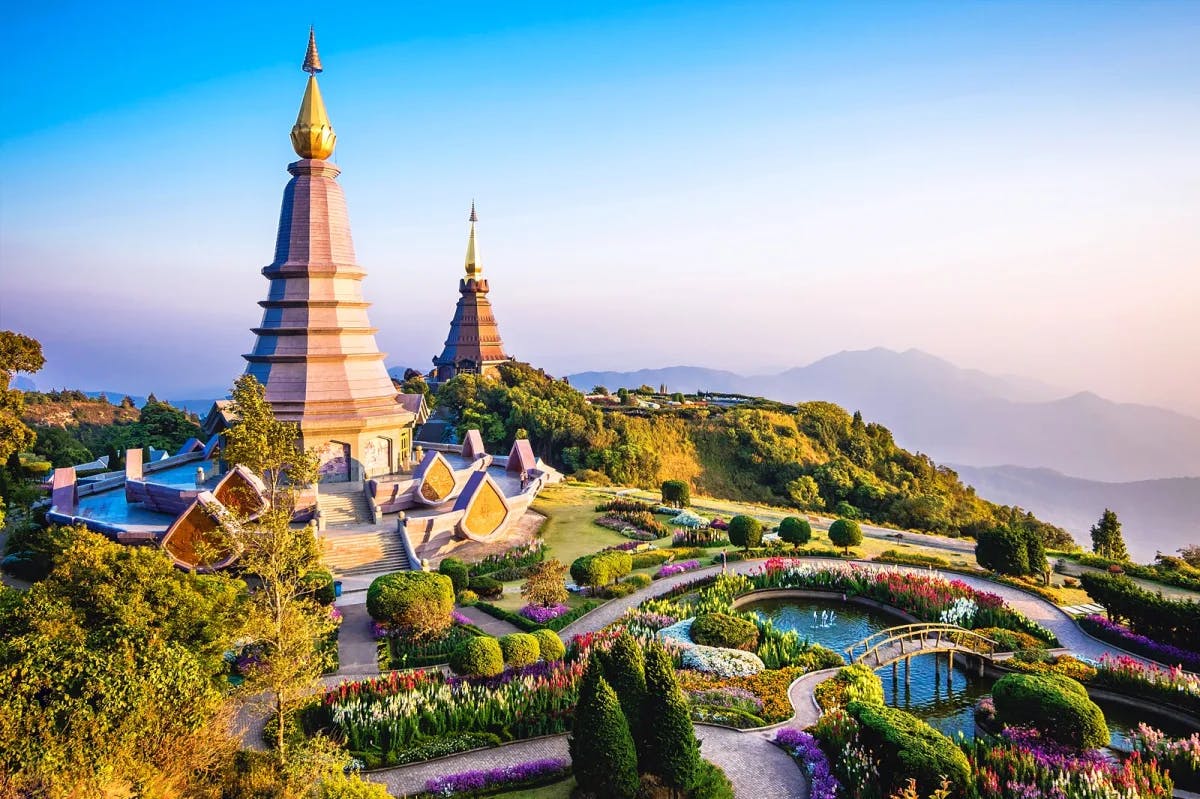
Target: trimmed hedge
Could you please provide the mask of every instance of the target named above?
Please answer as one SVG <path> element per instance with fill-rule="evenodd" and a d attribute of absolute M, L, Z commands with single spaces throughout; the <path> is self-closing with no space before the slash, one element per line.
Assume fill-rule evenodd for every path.
<path fill-rule="evenodd" d="M 481 597 L 489 599 L 496 599 L 503 595 L 503 583 L 493 578 L 484 576 L 485 577 L 474 577 L 469 579 L 468 589 L 474 592 Z"/>
<path fill-rule="evenodd" d="M 417 571 L 407 571 L 383 575 L 375 579 L 368 588 L 366 600 L 367 611 L 374 620 L 386 622 L 419 635 L 433 634 L 446 629 L 450 626 L 455 597 L 451 579 L 443 575 Z"/>
<path fill-rule="evenodd" d="M 692 638 L 696 643 L 707 646 L 739 649 L 753 652 L 757 647 L 759 635 L 757 626 L 752 621 L 722 613 L 706 613 L 696 617 L 690 629 Z"/>
<path fill-rule="evenodd" d="M 564 644 L 557 634 L 551 630 L 542 628 L 531 633 L 538 645 L 540 657 L 544 660 L 549 662 L 561 660 L 565 655 L 566 649 Z"/>
<path fill-rule="evenodd" d="M 1057 674 L 1009 674 L 996 681 L 992 690 L 997 722 L 1005 725 L 1034 727 L 1045 737 L 1066 746 L 1083 749 L 1106 747 L 1111 739 L 1102 711 L 1089 697 L 1083 685 L 1076 680 Z"/>
<path fill-rule="evenodd" d="M 586 613 L 598 606 L 599 602 L 592 600 L 588 600 L 568 612 L 545 623 L 541 624 L 518 614 L 506 610 L 486 602 L 478 602 L 475 607 L 493 617 L 511 623 L 526 632 L 533 632 L 541 629 L 560 630 Z"/>
<path fill-rule="evenodd" d="M 570 565 L 570 574 L 575 583 L 582 586 L 598 587 L 613 583 L 630 573 L 633 567 L 631 553 L 615 550 L 607 550 L 578 558 Z"/>
<path fill-rule="evenodd" d="M 652 550 L 650 551 L 633 553 L 631 557 L 631 564 L 633 569 L 647 568 L 657 566 L 671 560 L 672 554 L 663 550 Z"/>
<path fill-rule="evenodd" d="M 335 597 L 334 579 L 332 573 L 324 569 L 317 569 L 307 573 L 301 580 L 302 590 L 308 592 L 312 599 L 323 605 L 333 605 Z"/>
<path fill-rule="evenodd" d="M 954 789 L 963 790 L 970 779 L 970 766 L 965 755 L 953 741 L 920 719 L 904 711 L 882 705 L 855 701 L 848 704 L 845 709 L 859 724 L 859 738 L 880 762 L 879 773 L 885 787 L 884 794 L 889 795 L 903 787 L 910 778 L 915 780 L 921 793 L 931 793 L 940 787 L 942 776 L 946 778 Z"/>
<path fill-rule="evenodd" d="M 730 542 L 747 550 L 757 548 L 762 543 L 763 531 L 762 524 L 756 519 L 747 515 L 737 515 L 730 520 L 727 534 Z"/>
<path fill-rule="evenodd" d="M 1098 573 L 1086 572 L 1080 575 L 1081 585 L 1094 600 L 1105 607 L 1112 621 L 1127 620 L 1133 631 L 1161 643 L 1189 650 L 1194 646 L 1196 631 L 1200 629 L 1200 602 L 1168 599 L 1158 594 L 1143 589 L 1127 577 Z"/>
<path fill-rule="evenodd" d="M 407 636 L 389 636 L 384 639 L 384 655 L 388 669 L 416 668 L 447 663 L 455 650 L 468 638 L 487 635 L 484 631 L 471 625 L 456 624 L 451 626 L 443 636 L 430 642 L 415 641 Z"/>
<path fill-rule="evenodd" d="M 513 633 L 500 637 L 499 644 L 505 664 L 514 667 L 521 667 L 533 664 L 540 658 L 540 646 L 538 640 L 532 635 L 528 633 Z"/>
<path fill-rule="evenodd" d="M 440 564 L 438 569 L 439 573 L 445 575 L 451 579 L 455 591 L 460 592 L 467 589 L 470 581 L 469 572 L 467 565 L 459 559 L 451 557 L 446 557 Z"/>
<path fill-rule="evenodd" d="M 499 642 L 492 637 L 475 637 L 463 642 L 451 655 L 449 665 L 455 673 L 465 676 L 477 676 L 490 677 L 500 675 L 504 669 L 504 658 Z"/>
<path fill-rule="evenodd" d="M 829 541 L 836 546 L 842 547 L 844 551 L 848 551 L 850 547 L 861 545 L 863 539 L 863 535 L 860 525 L 854 519 L 839 518 L 831 524 L 828 533 Z"/>
<path fill-rule="evenodd" d="M 796 547 L 806 544 L 812 539 L 812 525 L 805 519 L 793 516 L 785 517 L 780 523 L 778 530 L 781 540 Z"/>
<path fill-rule="evenodd" d="M 687 507 L 690 503 L 690 489 L 687 482 L 680 480 L 667 480 L 662 483 L 661 488 L 661 496 L 664 504 L 671 503 L 681 507 Z"/>

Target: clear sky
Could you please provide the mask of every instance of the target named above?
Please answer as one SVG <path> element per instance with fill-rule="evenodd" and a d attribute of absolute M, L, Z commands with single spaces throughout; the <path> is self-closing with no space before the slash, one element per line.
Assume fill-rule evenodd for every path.
<path fill-rule="evenodd" d="M 338 135 L 337 153 L 371 312 L 390 365 L 428 366 L 445 339 L 462 264 L 469 201 L 479 200 L 481 257 L 509 352 L 555 372 L 696 364 L 753 373 L 799 365 L 842 349 L 918 347 L 965 366 L 1037 377 L 1057 385 L 1200 412 L 1200 2 L 632 3 L 329 3 L 113 3 L 23 3 L 6 10 L 0 196 L 0 325 L 40 337 L 50 360 L 38 384 L 205 397 L 240 374 L 267 285 L 259 270 L 271 258 L 293 122 L 305 83 L 300 67 L 309 23 L 315 24 L 325 70 L 320 83 Z"/>

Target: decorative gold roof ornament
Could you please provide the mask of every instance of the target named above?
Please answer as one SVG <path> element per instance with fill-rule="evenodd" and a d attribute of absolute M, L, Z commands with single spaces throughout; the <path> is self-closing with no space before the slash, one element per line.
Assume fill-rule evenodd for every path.
<path fill-rule="evenodd" d="M 482 268 L 478 261 L 476 254 L 475 229 L 475 224 L 478 220 L 474 200 L 472 200 L 469 218 L 470 228 L 465 264 L 466 273 L 468 278 L 476 278 L 482 272 Z"/>
<path fill-rule="evenodd" d="M 291 140 L 295 151 L 302 159 L 327 159 L 333 152 L 336 142 L 336 135 L 329 118 L 316 79 L 316 74 L 323 71 L 316 45 L 314 29 L 310 28 L 310 37 L 302 69 L 310 74 L 305 92 L 296 122 L 291 131 Z"/>

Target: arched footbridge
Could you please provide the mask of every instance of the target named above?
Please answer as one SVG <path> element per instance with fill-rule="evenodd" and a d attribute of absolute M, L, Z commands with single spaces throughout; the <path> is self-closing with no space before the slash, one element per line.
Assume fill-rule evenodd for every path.
<path fill-rule="evenodd" d="M 914 623 L 881 630 L 855 643 L 845 650 L 851 663 L 860 663 L 876 669 L 925 654 L 947 653 L 951 662 L 956 652 L 978 659 L 981 670 L 985 661 L 994 662 L 1011 658 L 1014 653 L 1002 649 L 999 643 L 976 632 L 953 624 L 941 623 Z"/>

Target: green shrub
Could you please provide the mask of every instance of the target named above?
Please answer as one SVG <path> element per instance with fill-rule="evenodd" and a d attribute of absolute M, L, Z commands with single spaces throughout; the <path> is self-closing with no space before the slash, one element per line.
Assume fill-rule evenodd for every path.
<path fill-rule="evenodd" d="M 706 613 L 696 617 L 691 627 L 691 637 L 696 643 L 707 646 L 730 648 L 754 651 L 758 644 L 758 628 L 752 621 L 722 613 Z"/>
<path fill-rule="evenodd" d="M 989 570 L 1005 575 L 1020 576 L 1032 573 L 1027 540 L 1030 535 L 1021 530 L 1008 527 L 999 527 L 980 532 L 977 536 L 977 544 L 975 550 L 976 558 L 980 565 Z"/>
<path fill-rule="evenodd" d="M 1049 739 L 1067 746 L 1084 749 L 1098 748 L 1108 745 L 1110 738 L 1102 710 L 1091 700 L 1082 684 L 1068 677 L 1056 674 L 1008 674 L 997 681 L 992 690 L 997 722 L 1005 725 L 1034 727 Z"/>
<path fill-rule="evenodd" d="M 687 507 L 690 503 L 690 490 L 687 482 L 680 480 L 667 480 L 662 483 L 661 488 L 661 493 L 663 504 L 671 504 L 677 507 Z"/>
<path fill-rule="evenodd" d="M 835 545 L 841 547 L 847 553 L 850 547 L 860 545 L 863 540 L 863 534 L 860 525 L 852 519 L 841 518 L 834 521 L 829 528 L 829 539 Z"/>
<path fill-rule="evenodd" d="M 504 659 L 500 644 L 496 639 L 489 637 L 474 637 L 464 642 L 452 653 L 449 664 L 453 671 L 464 676 L 480 676 L 489 677 L 501 674 L 504 669 Z"/>
<path fill-rule="evenodd" d="M 663 550 L 652 550 L 650 551 L 633 553 L 631 556 L 631 565 L 633 569 L 649 568 L 660 565 L 670 560 L 672 556 L 670 552 Z"/>
<path fill-rule="evenodd" d="M 953 741 L 920 719 L 904 711 L 883 705 L 851 701 L 846 707 L 847 712 L 858 722 L 860 739 L 879 761 L 879 772 L 885 788 L 884 795 L 888 795 L 900 789 L 910 778 L 915 779 L 921 793 L 931 793 L 939 787 L 942 777 L 948 779 L 954 789 L 961 790 L 966 786 L 970 777 L 970 767 L 965 755 Z"/>
<path fill-rule="evenodd" d="M 883 705 L 884 695 L 882 682 L 876 673 L 863 664 L 853 664 L 841 668 L 838 673 L 817 685 L 815 691 L 816 698 L 823 709 L 827 711 L 835 708 L 842 707 L 854 701 L 870 704 Z"/>
<path fill-rule="evenodd" d="M 533 632 L 532 635 L 538 644 L 540 657 L 548 662 L 561 660 L 565 655 L 565 645 L 556 633 L 548 629 L 540 629 Z"/>
<path fill-rule="evenodd" d="M 729 523 L 728 536 L 731 543 L 744 549 L 757 548 L 762 542 L 762 525 L 757 519 L 746 515 L 733 516 Z"/>
<path fill-rule="evenodd" d="M 603 586 L 615 582 L 632 571 L 632 556 L 627 552 L 612 550 L 607 550 L 590 555 L 583 556 L 575 560 L 570 567 L 571 577 L 578 585 L 596 587 Z"/>
<path fill-rule="evenodd" d="M 500 638 L 499 643 L 505 664 L 514 667 L 521 667 L 529 665 L 537 661 L 540 656 L 540 648 L 538 640 L 531 633 L 511 633 Z"/>
<path fill-rule="evenodd" d="M 645 588 L 652 584 L 652 579 L 650 575 L 638 573 L 630 575 L 623 580 L 624 584 L 633 586 L 636 589 Z"/>
<path fill-rule="evenodd" d="M 474 605 L 479 601 L 479 597 L 477 593 L 469 589 L 465 589 L 458 592 L 456 599 L 458 605 L 465 607 L 469 607 Z"/>
<path fill-rule="evenodd" d="M 454 592 L 451 580 L 444 575 L 415 571 L 407 571 L 383 575 L 375 579 L 368 588 L 366 601 L 367 611 L 373 619 L 390 624 L 416 638 L 436 637 L 449 628 L 454 604 Z"/>
<path fill-rule="evenodd" d="M 611 599 L 619 598 L 627 596 L 638 590 L 636 586 L 627 582 L 624 582 L 606 586 L 600 589 L 600 593 L 603 597 Z"/>
<path fill-rule="evenodd" d="M 439 573 L 445 575 L 451 579 L 455 592 L 460 592 L 467 588 L 470 582 L 468 566 L 458 558 L 446 557 L 440 564 L 438 569 Z"/>
<path fill-rule="evenodd" d="M 362 780 L 357 774 L 347 775 L 339 772 L 322 778 L 318 786 L 315 799 L 390 799 L 391 795 L 383 785 Z"/>
<path fill-rule="evenodd" d="M 939 556 L 888 549 L 883 552 L 875 558 L 876 561 L 899 564 L 936 567 L 937 568 L 946 568 L 951 565 L 949 561 Z"/>
<path fill-rule="evenodd" d="M 734 793 L 732 783 L 721 769 L 708 761 L 701 761 L 698 771 L 696 782 L 690 793 L 691 799 L 734 799 Z"/>
<path fill-rule="evenodd" d="M 805 519 L 799 517 L 791 516 L 783 519 L 780 523 L 778 531 L 781 540 L 796 547 L 806 544 L 811 540 L 812 534 L 811 524 Z"/>
<path fill-rule="evenodd" d="M 471 578 L 469 582 L 469 589 L 477 594 L 481 597 L 489 599 L 496 599 L 503 595 L 503 584 L 498 580 L 485 576 Z"/>
<path fill-rule="evenodd" d="M 311 598 L 323 605 L 332 605 L 335 599 L 334 577 L 327 569 L 317 569 L 307 573 L 301 581 L 301 591 L 308 594 Z"/>

